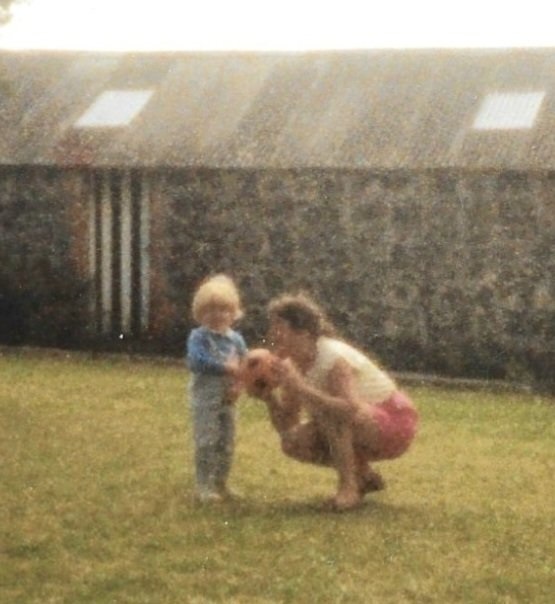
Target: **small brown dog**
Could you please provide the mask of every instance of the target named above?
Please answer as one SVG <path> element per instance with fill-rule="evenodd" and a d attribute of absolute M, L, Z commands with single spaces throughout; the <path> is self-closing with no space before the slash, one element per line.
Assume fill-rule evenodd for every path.
<path fill-rule="evenodd" d="M 275 368 L 279 362 L 278 358 L 268 350 L 263 348 L 259 348 L 249 351 L 242 361 L 239 373 L 239 379 L 248 394 L 252 396 L 258 397 L 278 386 L 279 382 L 279 377 L 276 372 Z"/>

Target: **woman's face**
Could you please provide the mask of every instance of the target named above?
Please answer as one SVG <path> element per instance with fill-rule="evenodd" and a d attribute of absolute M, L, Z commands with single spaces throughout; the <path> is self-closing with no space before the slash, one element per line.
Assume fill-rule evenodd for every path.
<path fill-rule="evenodd" d="M 276 317 L 271 319 L 268 334 L 268 340 L 276 355 L 282 358 L 290 358 L 295 359 L 304 357 L 307 347 L 313 344 L 314 339 L 304 330 L 298 331 L 292 328 L 287 321 Z"/>

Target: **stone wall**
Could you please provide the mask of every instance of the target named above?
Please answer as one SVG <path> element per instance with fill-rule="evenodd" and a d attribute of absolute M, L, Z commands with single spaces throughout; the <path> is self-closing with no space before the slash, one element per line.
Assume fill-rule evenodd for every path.
<path fill-rule="evenodd" d="M 345 336 L 372 351 L 391 368 L 453 375 L 513 379 L 552 379 L 555 344 L 555 254 L 555 176 L 550 174 L 427 172 L 370 173 L 361 171 L 291 171 L 260 173 L 229 171 L 192 170 L 185 173 L 168 173 L 164 180 L 166 227 L 163 239 L 167 293 L 173 312 L 173 338 L 180 343 L 190 326 L 188 309 L 193 288 L 205 274 L 219 270 L 234 274 L 244 293 L 248 313 L 241 326 L 252 341 L 258 341 L 264 330 L 264 307 L 271 297 L 283 291 L 303 289 L 313 294 L 324 306 Z"/>
<path fill-rule="evenodd" d="M 180 355 L 191 323 L 189 309 L 194 288 L 206 274 L 224 270 L 234 276 L 242 288 L 247 313 L 241 327 L 252 344 L 258 344 L 265 331 L 265 305 L 275 294 L 304 289 L 319 300 L 344 335 L 375 354 L 389 368 L 400 371 L 436 372 L 443 375 L 553 382 L 555 339 L 555 174 L 538 174 L 436 171 L 422 173 L 313 170 L 254 171 L 193 169 L 176 171 L 150 171 L 150 213 L 151 310 L 149 331 L 135 340 L 101 342 L 90 334 L 90 292 L 87 281 L 88 221 L 87 174 L 51 169 L 0 170 L 0 340 L 4 343 L 128 347 Z"/>
<path fill-rule="evenodd" d="M 32 344 L 60 346 L 78 342 L 86 333 L 87 294 L 86 271 L 82 242 L 86 240 L 86 218 L 83 226 L 84 215 L 80 193 L 81 176 L 69 173 L 61 174 L 53 169 L 1 169 L 0 174 L 0 342 L 10 344 Z"/>

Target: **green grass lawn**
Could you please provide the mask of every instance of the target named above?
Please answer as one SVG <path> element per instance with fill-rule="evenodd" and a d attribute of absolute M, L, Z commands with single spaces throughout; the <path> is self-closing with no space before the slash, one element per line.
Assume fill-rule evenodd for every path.
<path fill-rule="evenodd" d="M 0 357 L 0 603 L 199 603 L 216 602 L 258 603 L 281 602 L 380 603 L 427 602 L 450 603 L 550 603 L 555 592 L 555 407 L 552 399 L 528 394 L 499 394 L 420 388 L 410 390 L 422 414 L 421 432 L 412 449 L 402 459 L 378 465 L 389 485 L 385 491 L 368 497 L 364 507 L 348 514 L 325 512 L 319 503 L 334 491 L 334 473 L 284 458 L 261 403 L 246 399 L 239 402 L 237 448 L 231 484 L 245 495 L 241 502 L 202 507 L 193 502 L 190 430 L 185 390 L 186 374 L 183 368 L 141 361 L 86 359 L 8 354 Z"/>

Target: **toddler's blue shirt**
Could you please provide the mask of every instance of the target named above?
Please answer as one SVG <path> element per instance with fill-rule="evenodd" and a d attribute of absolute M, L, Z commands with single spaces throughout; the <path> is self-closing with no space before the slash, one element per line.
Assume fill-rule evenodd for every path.
<path fill-rule="evenodd" d="M 247 347 L 242 335 L 238 332 L 230 329 L 225 333 L 214 332 L 206 327 L 202 326 L 192 330 L 187 341 L 187 347 L 186 358 L 189 369 L 195 373 L 213 375 L 225 375 L 224 363 L 234 356 L 243 357 L 247 351 Z"/>

